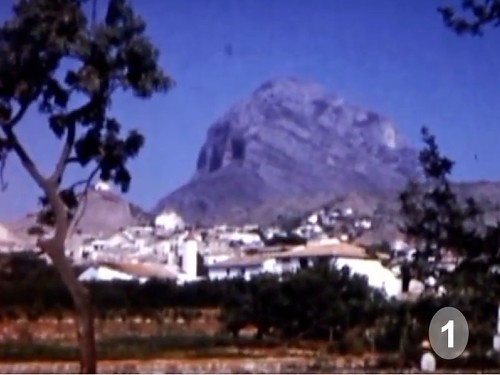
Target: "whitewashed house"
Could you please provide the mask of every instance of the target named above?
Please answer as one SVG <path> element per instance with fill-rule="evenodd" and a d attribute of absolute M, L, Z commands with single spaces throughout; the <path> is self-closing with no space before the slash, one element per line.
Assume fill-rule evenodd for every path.
<path fill-rule="evenodd" d="M 160 232 L 167 233 L 172 233 L 178 230 L 183 230 L 185 227 L 185 223 L 181 216 L 176 213 L 177 212 L 171 211 L 166 211 L 156 216 L 154 223 L 155 229 Z"/>
<path fill-rule="evenodd" d="M 131 234 L 124 230 L 119 232 L 112 235 L 108 238 L 106 240 L 106 246 L 110 247 L 121 246 L 125 245 L 126 244 L 133 244 L 135 239 Z"/>
<path fill-rule="evenodd" d="M 293 231 L 296 234 L 304 238 L 310 239 L 314 237 L 316 237 L 322 234 L 323 234 L 323 230 L 320 225 L 314 224 L 309 224 L 308 222 L 308 224 L 300 226 Z"/>
<path fill-rule="evenodd" d="M 353 215 L 354 214 L 354 210 L 350 207 L 346 207 L 348 208 L 345 208 L 343 213 L 345 217 L 346 216 L 349 217 Z"/>
<path fill-rule="evenodd" d="M 271 273 L 279 275 L 312 266 L 320 260 L 326 260 L 336 267 L 349 267 L 352 272 L 367 277 L 368 284 L 373 287 L 382 289 L 388 297 L 397 296 L 401 290 L 401 281 L 388 269 L 382 266 L 379 260 L 369 258 L 363 248 L 350 244 L 340 243 L 335 240 L 328 240 L 295 247 L 288 251 L 277 253 L 264 253 L 259 255 L 236 257 L 220 262 L 208 265 L 209 279 L 220 279 L 236 277 L 242 277 L 247 280 L 262 273 Z"/>
<path fill-rule="evenodd" d="M 208 254 L 204 256 L 204 260 L 206 265 L 212 265 L 221 262 L 226 261 L 231 258 L 231 255 L 227 254 Z"/>
<path fill-rule="evenodd" d="M 265 256 L 259 255 L 254 255 L 252 256 L 246 256 L 236 257 L 219 262 L 207 265 L 209 274 L 208 277 L 212 280 L 220 280 L 228 278 L 242 277 L 247 280 L 256 275 L 262 274 L 264 271 L 264 262 L 267 260 Z"/>
<path fill-rule="evenodd" d="M 137 279 L 134 276 L 117 270 L 105 265 L 97 265 L 87 268 L 78 278 L 79 280 L 84 282 L 101 281 L 132 281 Z M 145 282 L 145 279 L 140 278 L 136 280 L 140 282 Z"/>
<path fill-rule="evenodd" d="M 94 186 L 94 190 L 99 191 L 111 191 L 112 189 L 111 185 L 109 183 L 102 181 L 98 181 Z"/>
<path fill-rule="evenodd" d="M 104 250 L 108 248 L 108 244 L 106 240 L 100 239 L 86 239 L 84 243 L 79 246 L 74 253 L 76 259 L 86 261 L 92 260 L 96 260 L 98 256 L 104 252 Z"/>
<path fill-rule="evenodd" d="M 243 245 L 256 245 L 263 244 L 259 235 L 255 233 L 251 233 L 236 231 L 232 232 L 224 233 L 220 236 L 220 239 L 233 243 L 237 243 Z"/>
<path fill-rule="evenodd" d="M 7 228 L 1 225 L 0 226 L 0 252 L 7 252 L 12 251 L 15 249 L 17 250 L 21 245 L 21 241 L 14 236 Z"/>
<path fill-rule="evenodd" d="M 177 271 L 175 268 L 156 263 L 140 262 L 133 261 L 131 262 L 103 262 L 94 265 L 88 268 L 81 274 L 79 276 L 79 281 L 134 281 L 143 283 L 152 278 L 176 280 L 177 278 Z"/>
<path fill-rule="evenodd" d="M 363 219 L 356 220 L 354 224 L 355 228 L 359 228 L 362 229 L 367 230 L 371 229 L 372 225 L 372 223 L 370 219 L 366 218 L 361 218 Z"/>
<path fill-rule="evenodd" d="M 313 225 L 318 224 L 319 220 L 319 215 L 316 213 L 314 213 L 310 215 L 309 216 L 307 219 L 307 223 Z"/>
<path fill-rule="evenodd" d="M 158 258 L 158 259 L 163 261 L 170 265 L 177 264 L 177 248 L 172 241 L 168 239 L 161 238 L 154 241 L 154 250 L 155 254 Z"/>

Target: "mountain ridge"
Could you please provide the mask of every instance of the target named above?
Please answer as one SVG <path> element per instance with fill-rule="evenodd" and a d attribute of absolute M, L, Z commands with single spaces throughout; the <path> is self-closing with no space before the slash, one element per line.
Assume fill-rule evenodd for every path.
<path fill-rule="evenodd" d="M 188 181 L 158 201 L 154 208 L 148 211 L 126 200 L 125 196 L 109 191 L 90 190 L 86 212 L 79 225 L 81 232 L 112 233 L 126 226 L 151 223 L 155 215 L 165 210 L 176 210 L 188 224 L 204 226 L 219 224 L 273 224 L 289 217 L 299 217 L 333 202 L 341 206 L 350 206 L 362 214 L 382 213 L 385 233 L 393 231 L 398 219 L 397 195 L 409 178 L 419 175 L 418 152 L 398 131 L 390 118 L 373 110 L 350 103 L 338 95 L 329 92 L 313 81 L 294 77 L 281 77 L 266 81 L 245 98 L 237 102 L 209 127 L 203 144 L 199 151 L 195 170 Z M 476 197 L 494 218 L 499 218 L 500 181 L 483 179 L 471 181 L 453 181 L 460 195 Z M 32 214 L 19 219 L 1 224 L 12 234 L 24 237 L 26 229 L 34 224 L 36 215 Z"/>
<path fill-rule="evenodd" d="M 323 195 L 329 199 L 354 191 L 384 197 L 387 192 L 401 186 L 409 178 L 418 174 L 417 153 L 397 130 L 389 118 L 375 111 L 352 104 L 339 96 L 328 92 L 317 83 L 297 77 L 281 77 L 264 82 L 247 98 L 239 101 L 209 127 L 206 139 L 198 154 L 196 169 L 189 181 L 178 189 L 160 200 L 153 210 L 153 214 L 169 208 L 177 210 L 188 220 L 208 224 L 224 221 L 254 221 L 259 218 L 251 211 L 268 202 Z"/>

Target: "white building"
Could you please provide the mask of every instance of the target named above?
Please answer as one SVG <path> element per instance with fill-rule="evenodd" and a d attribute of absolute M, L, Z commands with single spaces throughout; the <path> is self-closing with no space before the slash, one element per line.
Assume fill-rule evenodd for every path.
<path fill-rule="evenodd" d="M 350 207 L 348 207 L 344 209 L 344 215 L 347 216 L 352 216 L 354 214 L 354 210 Z"/>
<path fill-rule="evenodd" d="M 212 265 L 221 262 L 229 260 L 232 257 L 228 254 L 208 254 L 204 256 L 204 260 L 207 265 Z"/>
<path fill-rule="evenodd" d="M 21 241 L 16 238 L 7 228 L 1 225 L 0 226 L 0 252 L 7 252 L 11 251 L 15 249 L 21 245 Z"/>
<path fill-rule="evenodd" d="M 94 185 L 94 189 L 97 191 L 111 191 L 111 187 L 109 183 L 103 181 L 99 181 Z"/>
<path fill-rule="evenodd" d="M 181 230 L 185 228 L 185 224 L 183 219 L 176 212 L 172 211 L 166 211 L 156 216 L 154 223 L 156 229 L 167 233 L 171 233 L 177 230 Z"/>
<path fill-rule="evenodd" d="M 132 261 L 134 262 L 104 262 L 92 266 L 88 268 L 81 274 L 78 276 L 80 281 L 136 281 L 142 283 L 152 278 L 176 280 L 178 277 L 177 271 L 175 268 L 156 263 L 140 262 Z"/>
<path fill-rule="evenodd" d="M 239 243 L 243 245 L 255 245 L 260 244 L 262 243 L 261 239 L 259 235 L 255 233 L 251 233 L 239 232 L 235 232 L 225 233 L 220 236 L 221 239 L 231 242 Z"/>
<path fill-rule="evenodd" d="M 322 241 L 315 243 L 297 247 L 285 252 L 236 257 L 228 260 L 208 265 L 209 279 L 221 279 L 235 277 L 242 277 L 247 280 L 258 274 L 269 273 L 280 275 L 289 272 L 295 272 L 300 269 L 312 266 L 321 259 L 325 259 L 337 267 L 349 267 L 352 272 L 367 277 L 367 281 L 370 286 L 383 290 L 388 297 L 397 296 L 401 290 L 401 281 L 388 269 L 383 267 L 379 260 L 369 258 L 363 248 L 356 246 L 335 241 Z"/>
<path fill-rule="evenodd" d="M 198 275 L 198 242 L 193 236 L 189 236 L 182 245 L 180 249 L 181 265 L 181 269 L 183 274 L 189 279 L 196 279 Z"/>
<path fill-rule="evenodd" d="M 307 219 L 307 223 L 308 223 L 313 225 L 318 224 L 319 220 L 318 214 L 316 213 L 312 213 Z"/>
<path fill-rule="evenodd" d="M 252 256 L 245 256 L 232 258 L 227 260 L 207 265 L 209 274 L 209 279 L 214 280 L 220 280 L 228 278 L 242 277 L 247 280 L 254 276 L 264 272 L 264 262 L 267 260 L 264 256 L 258 255 Z"/>
<path fill-rule="evenodd" d="M 97 265 L 89 268 L 84 271 L 78 278 L 79 280 L 84 282 L 101 281 L 132 281 L 137 279 L 133 276 L 124 272 L 119 271 L 104 265 Z M 136 281 L 144 282 L 146 280 L 140 278 Z"/>

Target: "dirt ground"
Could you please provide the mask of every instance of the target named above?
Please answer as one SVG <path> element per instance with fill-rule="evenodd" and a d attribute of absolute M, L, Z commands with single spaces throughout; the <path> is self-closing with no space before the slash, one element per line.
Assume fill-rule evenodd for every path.
<path fill-rule="evenodd" d="M 165 332 L 203 332 L 207 334 L 212 334 L 222 329 L 218 320 L 218 309 L 191 310 L 188 315 L 173 309 L 164 311 L 156 317 L 114 317 L 104 319 L 96 316 L 96 339 L 113 337 L 118 332 L 124 335 L 128 334 L 144 336 L 156 335 Z M 73 317 L 69 314 L 60 316 L 58 320 L 51 316 L 40 318 L 36 320 L 29 320 L 23 317 L 16 319 L 0 321 L 0 342 L 13 341 L 29 342 L 34 341 L 56 341 L 62 343 L 68 343 L 75 342 L 76 336 Z M 183 318 L 190 315 L 196 315 L 196 318 Z"/>
<path fill-rule="evenodd" d="M 216 355 L 198 356 L 195 350 L 176 351 L 170 350 L 166 353 L 147 360 L 99 360 L 99 373 L 283 373 L 377 373 L 374 368 L 375 358 L 371 355 L 344 357 L 337 355 L 329 355 L 321 349 L 320 343 L 309 343 L 301 348 L 280 347 L 247 349 L 227 347 Z M 203 332 L 208 335 L 216 333 L 220 330 L 217 310 L 205 310 L 194 314 L 187 314 L 187 320 L 177 311 L 165 311 L 158 318 L 120 317 L 105 319 L 96 318 L 96 333 L 98 340 L 116 337 L 116 334 L 147 337 L 173 331 L 183 333 Z M 20 318 L 13 320 L 4 320 L 0 322 L 0 343 L 9 342 L 18 342 L 24 344 L 39 342 L 75 343 L 75 332 L 72 316 L 62 316 L 57 319 L 53 317 L 43 317 L 35 321 Z M 0 363 L 0 373 L 73 373 L 78 372 L 77 362 L 61 361 L 14 361 L 4 358 Z M 389 369 L 382 372 L 407 373 L 418 373 L 418 368 L 397 369 Z M 253 332 L 251 328 L 242 334 L 250 336 Z M 471 369 L 464 371 L 451 371 L 455 373 L 471 373 Z M 447 369 L 442 373 L 450 373 Z"/>
<path fill-rule="evenodd" d="M 276 373 L 314 373 L 318 374 L 341 373 L 419 373 L 418 368 L 393 369 L 389 368 L 381 370 L 370 369 L 366 358 L 346 358 L 338 357 L 324 358 L 320 360 L 316 359 L 296 357 L 274 357 L 268 358 L 201 359 L 197 360 L 169 359 L 158 359 L 143 361 L 99 361 L 98 373 L 128 373 L 132 374 L 189 373 L 209 374 Z M 51 373 L 78 373 L 78 365 L 73 362 L 32 362 L 28 363 L 0 363 L 0 373 L 6 374 Z M 497 374 L 498 370 L 487 371 L 455 370 L 437 369 L 436 373 L 484 373 Z"/>

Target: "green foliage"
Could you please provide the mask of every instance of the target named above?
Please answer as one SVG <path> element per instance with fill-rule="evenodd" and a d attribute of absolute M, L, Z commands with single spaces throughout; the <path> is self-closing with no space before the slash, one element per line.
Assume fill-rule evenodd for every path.
<path fill-rule="evenodd" d="M 427 261 L 431 255 L 439 259 L 440 249 L 452 249 L 460 253 L 470 250 L 469 242 L 477 238 L 476 232 L 478 222 L 482 213 L 472 196 L 464 201 L 459 199 L 452 187 L 449 178 L 453 168 L 453 162 L 441 154 L 434 137 L 426 128 L 422 128 L 422 135 L 424 147 L 420 152 L 419 157 L 424 176 L 424 181 L 411 180 L 407 185 L 405 189 L 400 195 L 401 210 L 403 221 L 400 230 L 415 241 L 419 252 L 419 260 Z"/>
<path fill-rule="evenodd" d="M 21 159 L 28 160 L 26 153 L 13 132 L 16 125 L 23 120 L 24 115 L 31 106 L 36 105 L 40 114 L 46 118 L 46 125 L 57 139 L 65 138 L 64 142 L 69 152 L 63 151 L 61 169 L 56 172 L 57 184 L 61 184 L 64 167 L 73 162 L 83 166 L 94 164 L 95 170 L 92 177 L 98 174 L 102 180 L 115 182 L 124 192 L 130 188 L 131 176 L 126 163 L 136 156 L 144 144 L 144 137 L 137 129 L 124 134 L 120 121 L 110 116 L 109 111 L 113 95 L 119 91 L 129 91 L 138 98 L 149 98 L 155 93 L 165 91 L 172 86 L 172 80 L 166 75 L 158 64 L 159 53 L 145 34 L 145 22 L 136 15 L 126 0 L 109 0 L 105 17 L 91 26 L 84 10 L 84 0 L 23 0 L 17 2 L 13 9 L 15 15 L 0 28 L 0 121 L 6 138 L 0 138 L 0 160 L 4 160 L 6 152 L 15 151 Z M 59 195 L 69 210 L 74 209 L 78 202 L 74 191 L 75 185 L 60 190 Z M 41 202 L 44 209 L 39 219 L 45 223 L 54 224 L 54 215 L 46 197 L 42 197 Z"/>
<path fill-rule="evenodd" d="M 119 312 L 123 311 L 128 315 L 141 314 L 165 308 L 174 307 L 192 308 L 217 307 L 222 303 L 226 288 L 231 284 L 221 281 L 201 281 L 180 286 L 172 282 L 153 279 L 143 284 L 122 281 L 110 282 L 93 282 L 88 284 L 97 314 L 102 315 L 109 311 Z M 55 314 L 62 310 L 71 312 L 73 305 L 71 298 L 67 290 L 61 283 L 56 270 L 29 252 L 28 254 L 8 254 L 0 256 L 0 312 L 4 315 L 12 309 L 24 312 L 29 311 L 35 313 L 42 312 Z"/>
<path fill-rule="evenodd" d="M 358 353 L 372 348 L 378 352 L 393 352 L 402 349 L 406 356 L 416 356 L 419 343 L 425 338 L 431 318 L 443 306 L 455 306 L 463 312 L 470 325 L 470 349 L 490 348 L 495 324 L 496 310 L 496 297 L 500 292 L 496 275 L 490 274 L 488 278 L 475 278 L 469 289 L 451 288 L 453 284 L 470 283 L 471 272 L 453 274 L 445 281 L 451 292 L 442 298 L 425 297 L 411 303 L 389 300 L 369 287 L 365 278 L 350 274 L 347 268 L 339 270 L 320 263 L 315 267 L 302 270 L 295 274 L 288 274 L 281 279 L 272 275 L 262 275 L 250 281 L 239 279 L 219 281 L 203 281 L 182 285 L 166 281 L 152 280 L 143 284 L 131 282 L 97 282 L 88 284 L 97 314 L 100 318 L 134 317 L 151 318 L 161 323 L 167 310 L 175 310 L 174 319 L 183 318 L 187 323 L 198 316 L 201 308 L 220 308 L 220 319 L 227 331 L 236 337 L 243 328 L 250 326 L 256 327 L 257 340 L 272 339 L 280 342 L 312 339 L 328 341 L 331 349 L 348 353 Z M 53 268 L 31 256 L 23 255 L 5 255 L 0 258 L 0 317 L 5 320 L 24 318 L 35 320 L 40 316 L 51 316 L 59 320 L 72 309 L 72 302 L 67 292 L 60 284 Z M 232 341 L 226 338 L 219 345 L 229 345 Z M 481 288 L 491 295 L 476 292 Z M 166 342 L 162 341 L 161 347 L 165 348 Z"/>
<path fill-rule="evenodd" d="M 190 351 L 195 351 L 191 355 L 198 358 L 222 356 L 226 357 L 230 355 L 225 348 L 232 346 L 249 348 L 258 344 L 262 348 L 262 342 L 258 343 L 254 340 L 242 338 L 236 341 L 226 335 L 216 335 L 172 332 L 164 335 L 144 336 L 118 334 L 114 337 L 98 340 L 98 351 L 102 360 L 154 359 L 170 356 L 177 358 L 179 351 L 186 351 L 188 356 Z M 0 343 L 0 360 L 13 361 L 44 361 L 73 360 L 77 353 L 76 349 L 73 345 L 63 344 L 59 342 L 44 341 L 31 343 L 11 342 Z M 269 347 L 277 345 L 269 342 Z M 234 356 L 242 356 L 237 351 Z"/>
<path fill-rule="evenodd" d="M 259 337 L 272 331 L 287 339 L 320 338 L 339 337 L 350 327 L 372 325 L 379 309 L 383 307 L 385 300 L 381 294 L 372 290 L 364 278 L 350 274 L 347 268 L 340 270 L 320 264 L 315 267 L 284 276 L 281 282 L 276 276 L 266 275 L 257 277 L 248 282 L 241 280 L 228 289 L 223 307 L 222 316 L 228 330 L 236 334 L 238 330 L 247 325 L 256 326 Z"/>
<path fill-rule="evenodd" d="M 400 196 L 401 209 L 403 220 L 400 230 L 414 240 L 419 254 L 414 266 L 419 273 L 431 271 L 436 262 L 429 262 L 432 255 L 439 262 L 441 249 L 451 250 L 462 259 L 454 274 L 443 276 L 442 280 L 449 290 L 457 289 L 462 294 L 472 294 L 477 293 L 485 298 L 497 298 L 500 288 L 499 276 L 492 272 L 494 266 L 500 264 L 500 225 L 485 225 L 483 213 L 473 197 L 458 198 L 449 179 L 453 164 L 449 159 L 441 155 L 434 138 L 425 127 L 422 131 L 424 147 L 420 153 L 420 163 L 424 173 L 424 181 L 410 181 Z"/>
<path fill-rule="evenodd" d="M 490 25 L 497 28 L 500 23 L 500 0 L 461 0 L 461 5 L 464 15 L 462 15 L 453 7 L 449 6 L 439 7 L 438 10 L 442 16 L 445 25 L 461 35 L 468 34 L 475 36 L 482 36 L 484 27 Z"/>

